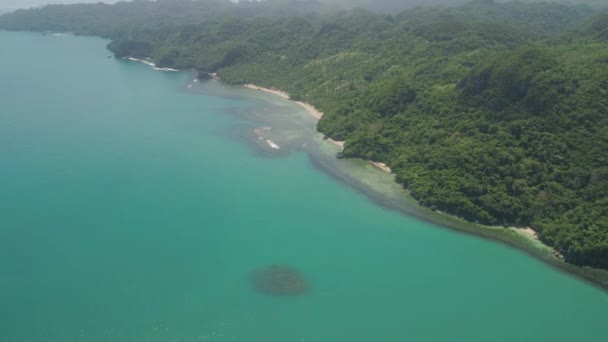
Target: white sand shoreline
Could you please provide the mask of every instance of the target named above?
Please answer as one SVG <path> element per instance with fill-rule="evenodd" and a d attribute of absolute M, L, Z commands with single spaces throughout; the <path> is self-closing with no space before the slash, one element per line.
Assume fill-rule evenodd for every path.
<path fill-rule="evenodd" d="M 554 248 L 545 244 L 545 243 L 540 240 L 538 233 L 531 228 L 532 227 L 526 226 L 528 227 L 508 227 L 508 229 L 512 229 L 518 234 L 533 242 L 541 244 L 545 248 L 549 249 L 554 257 L 559 260 L 564 260 L 564 256 L 560 253 Z"/>
<path fill-rule="evenodd" d="M 154 62 L 148 59 L 139 59 L 131 57 L 130 57 L 125 58 L 131 61 L 138 62 L 139 62 L 147 65 L 153 68 L 154 70 L 161 71 L 175 72 L 179 72 L 180 70 L 169 68 L 158 68 Z"/>
<path fill-rule="evenodd" d="M 338 141 L 328 137 L 324 138 L 331 143 L 341 148 L 342 151 L 344 148 L 345 141 Z"/>
<path fill-rule="evenodd" d="M 384 163 L 378 162 L 369 161 L 369 163 L 387 173 L 392 174 L 392 172 L 391 168 Z"/>
<path fill-rule="evenodd" d="M 527 236 L 532 239 L 539 241 L 541 241 L 540 240 L 537 233 L 531 228 L 529 227 L 525 227 L 523 228 L 515 228 L 519 233 Z"/>
<path fill-rule="evenodd" d="M 249 89 L 261 91 L 272 94 L 293 102 L 297 104 L 303 108 L 307 113 L 318 120 L 323 116 L 323 113 L 318 110 L 311 105 L 307 103 L 300 101 L 291 100 L 291 99 L 288 93 L 280 90 L 262 87 L 258 86 L 254 84 L 244 84 L 243 86 Z"/>
<path fill-rule="evenodd" d="M 318 120 L 322 119 L 323 113 L 315 108 L 311 105 L 307 103 L 300 101 L 296 101 L 292 100 L 287 92 L 276 89 L 267 88 L 258 86 L 254 84 L 244 84 L 243 86 L 249 89 L 261 91 L 275 95 L 287 100 L 291 101 L 297 104 L 303 108 L 307 113 Z M 367 161 L 372 165 L 377 168 L 387 173 L 392 174 L 392 170 L 384 163 L 371 161 Z M 343 150 L 345 141 L 337 141 L 328 137 L 327 136 L 326 140 L 335 145 L 339 147 Z"/>

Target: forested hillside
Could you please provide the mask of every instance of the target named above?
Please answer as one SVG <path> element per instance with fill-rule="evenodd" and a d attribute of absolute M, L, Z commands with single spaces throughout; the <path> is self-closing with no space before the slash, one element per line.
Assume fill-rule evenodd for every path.
<path fill-rule="evenodd" d="M 309 102 L 326 112 L 317 129 L 334 139 L 346 141 L 344 156 L 386 162 L 396 174 L 396 179 L 423 205 L 483 224 L 529 226 L 538 232 L 541 239 L 561 252 L 569 262 L 608 269 L 608 74 L 608 14 L 587 7 L 542 3 L 475 1 L 459 7 L 418 8 L 390 15 L 359 9 L 343 11 L 316 6 L 264 5 L 274 10 L 259 11 L 256 4 L 247 12 L 240 6 L 218 0 L 195 5 L 210 7 L 194 17 L 189 9 L 160 17 L 162 5 L 142 1 L 114 6 L 94 5 L 109 14 L 86 20 L 97 8 L 82 6 L 76 20 L 67 20 L 77 7 L 57 6 L 0 17 L 0 28 L 69 31 L 113 37 L 109 47 L 116 55 L 153 58 L 159 66 L 199 70 L 202 75 L 216 71 L 225 83 L 252 83 L 286 90 L 294 98 Z M 131 19 L 115 15 L 134 13 Z M 136 7 L 147 12 L 129 12 Z"/>
<path fill-rule="evenodd" d="M 199 23 L 207 20 L 225 16 L 240 18 L 292 16 L 330 11 L 332 7 L 323 5 L 315 1 L 289 0 L 241 1 L 237 3 L 227 0 L 159 0 L 155 1 L 141 0 L 122 1 L 112 5 L 101 2 L 92 4 L 53 5 L 27 10 L 19 10 L 9 16 L 2 17 L 2 27 L 14 30 L 49 31 L 72 32 L 84 35 L 98 35 L 110 38 L 118 37 L 131 30 L 156 30 L 167 27 L 172 27 Z"/>

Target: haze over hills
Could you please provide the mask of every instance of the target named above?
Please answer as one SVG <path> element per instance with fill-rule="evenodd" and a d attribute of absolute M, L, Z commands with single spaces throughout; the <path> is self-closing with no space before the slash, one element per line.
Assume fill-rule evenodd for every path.
<path fill-rule="evenodd" d="M 25 8 L 38 7 L 50 4 L 67 4 L 90 3 L 96 3 L 101 1 L 95 0 L 0 0 L 0 9 L 12 9 Z M 101 2 L 110 3 L 114 3 L 119 1 L 117 0 L 105 0 Z"/>
<path fill-rule="evenodd" d="M 466 3 L 468 0 L 303 0 L 312 3 L 318 3 L 330 6 L 344 9 L 358 7 L 362 7 L 389 13 L 394 13 L 409 8 L 420 6 L 445 5 L 457 5 Z M 25 0 L 2 0 L 0 3 L 0 9 L 13 9 L 39 7 L 50 4 L 72 4 L 97 3 L 101 2 L 109 4 L 120 2 L 120 0 Z M 568 4 L 586 4 L 605 7 L 608 6 L 603 0 L 554 0 L 549 2 Z M 545 2 L 541 0 L 525 0 L 521 2 Z M 509 0 L 500 0 L 499 2 L 506 2 Z M 275 2 L 281 2 L 281 0 L 272 0 Z M 178 0 L 163 0 L 166 1 L 180 1 Z"/>
<path fill-rule="evenodd" d="M 236 4 L 223 0 L 138 2 L 111 5 L 50 6 L 41 10 L 24 11 L 0 17 L 0 28 L 15 30 L 66 31 L 112 38 L 109 48 L 119 57 L 151 58 L 161 67 L 198 70 L 202 78 L 216 72 L 224 82 L 234 84 L 250 83 L 286 90 L 293 99 L 308 101 L 325 112 L 317 128 L 332 139 L 346 141 L 343 155 L 388 163 L 400 183 L 424 206 L 488 225 L 529 226 L 539 234 L 541 240 L 557 249 L 569 263 L 608 269 L 608 84 L 608 14 L 587 6 L 571 6 L 552 3 L 495 2 L 480 0 L 448 8 L 415 8 L 391 15 L 361 9 L 338 11 L 326 4 L 284 0 Z"/>

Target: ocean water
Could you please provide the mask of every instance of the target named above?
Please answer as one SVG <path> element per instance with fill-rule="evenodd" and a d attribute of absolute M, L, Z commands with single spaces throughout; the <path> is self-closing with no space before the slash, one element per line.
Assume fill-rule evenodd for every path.
<path fill-rule="evenodd" d="M 551 268 L 521 252 L 493 242 L 457 233 L 379 206 L 341 177 L 339 167 L 366 169 L 365 165 L 334 160 L 332 148 L 314 132 L 314 120 L 293 104 L 265 94 L 212 82 L 194 83 L 192 74 L 155 71 L 146 65 L 108 58 L 107 41 L 95 38 L 0 32 L 0 277 L 0 341 L 19 342 L 99 341 L 104 342 L 234 341 L 271 342 L 442 341 L 597 341 L 605 339 L 608 298 L 605 292 Z M 255 291 L 248 280 L 251 271 L 273 264 L 288 265 L 300 271 L 310 290 L 302 296 L 272 296 Z M 366 170 L 372 180 L 380 171 Z M 267 139 L 281 147 L 272 149 Z"/>

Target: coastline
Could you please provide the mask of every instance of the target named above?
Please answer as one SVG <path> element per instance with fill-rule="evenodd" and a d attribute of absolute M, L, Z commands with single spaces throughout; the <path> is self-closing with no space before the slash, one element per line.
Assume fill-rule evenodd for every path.
<path fill-rule="evenodd" d="M 287 92 L 278 89 L 262 87 L 254 84 L 249 83 L 247 84 L 243 84 L 243 87 L 252 90 L 260 91 L 274 95 L 297 104 L 301 107 L 311 116 L 319 120 L 323 117 L 323 112 L 319 111 L 311 105 L 305 102 L 292 100 Z M 515 232 L 518 236 L 535 243 L 540 244 L 545 248 L 551 250 L 551 254 L 560 259 L 564 258 L 555 250 L 551 247 L 542 243 L 537 234 L 531 227 L 494 227 L 494 229 L 506 229 Z M 393 174 L 391 168 L 384 163 L 366 160 L 369 164 L 382 171 L 388 174 Z M 324 140 L 338 147 L 341 152 L 344 149 L 345 141 L 341 141 L 335 140 L 329 137 L 324 137 Z M 215 73 L 212 75 L 214 80 L 219 80 Z M 453 217 L 452 215 L 440 212 L 443 215 Z"/>
<path fill-rule="evenodd" d="M 386 205 L 384 200 L 378 199 L 379 195 L 372 195 L 365 189 L 359 188 L 381 205 L 389 207 L 405 213 L 414 215 L 420 219 L 438 224 L 446 228 L 490 240 L 500 242 L 524 252 L 540 260 L 549 266 L 559 271 L 568 273 L 601 289 L 608 291 L 608 271 L 589 267 L 575 265 L 565 262 L 563 258 L 554 248 L 543 243 L 538 237 L 536 232 L 529 227 L 492 227 L 470 222 L 458 217 L 424 207 L 404 191 L 404 197 L 409 204 L 418 209 L 421 213 L 414 213 L 403 210 L 394 205 Z M 243 87 L 252 90 L 264 92 L 294 103 L 304 109 L 307 114 L 318 121 L 324 114 L 308 103 L 292 100 L 287 92 L 276 89 L 267 88 L 251 84 L 243 84 Z M 375 168 L 381 170 L 384 174 L 393 176 L 392 170 L 384 163 L 360 159 Z M 157 68 L 153 61 L 131 58 L 126 59 L 146 64 L 159 71 L 183 71 L 169 68 Z M 345 142 L 332 139 L 325 136 L 323 140 L 338 148 L 338 152 L 344 149 Z M 277 151 L 280 147 L 273 141 L 266 141 L 269 147 Z M 222 82 L 216 73 L 210 75 L 211 80 Z M 394 186 L 399 185 L 393 180 Z"/>
<path fill-rule="evenodd" d="M 589 267 L 579 266 L 565 262 L 563 256 L 552 247 L 542 242 L 539 238 L 537 233 L 529 227 L 498 227 L 487 226 L 467 221 L 461 218 L 441 212 L 431 210 L 421 205 L 407 194 L 407 191 L 403 191 L 403 196 L 409 204 L 421 212 L 415 213 L 409 212 L 393 204 L 387 204 L 378 194 L 374 194 L 360 186 L 355 186 L 368 194 L 372 200 L 382 205 L 405 213 L 414 215 L 420 219 L 438 224 L 446 228 L 493 241 L 500 242 L 524 252 L 542 261 L 549 266 L 559 271 L 568 273 L 604 290 L 608 290 L 608 271 Z M 260 91 L 280 97 L 285 100 L 295 103 L 301 107 L 312 117 L 319 120 L 324 114 L 306 102 L 292 100 L 287 92 L 276 89 L 261 87 L 254 84 L 244 84 L 243 87 L 251 90 Z M 392 170 L 384 163 L 367 160 L 361 160 L 388 175 L 393 175 Z M 345 142 L 332 139 L 324 136 L 323 140 L 338 149 L 338 153 L 344 149 Z M 395 182 L 395 186 L 399 185 Z"/>
<path fill-rule="evenodd" d="M 288 100 L 297 104 L 301 107 L 310 115 L 318 120 L 322 119 L 323 112 L 319 111 L 313 106 L 305 102 L 292 100 L 287 92 L 275 89 L 267 88 L 258 86 L 254 84 L 243 84 L 244 87 L 252 90 L 256 90 L 264 92 L 278 96 L 286 100 Z"/>
<path fill-rule="evenodd" d="M 127 57 L 126 60 L 142 63 L 151 67 L 155 70 L 160 71 L 177 72 L 181 71 L 180 70 L 169 68 L 158 68 L 154 62 L 152 60 L 148 59 L 139 59 L 131 57 Z"/>
<path fill-rule="evenodd" d="M 254 90 L 260 91 L 278 96 L 286 100 L 293 102 L 297 104 L 301 107 L 311 116 L 318 120 L 322 119 L 323 113 L 310 104 L 300 101 L 292 100 L 287 92 L 280 90 L 271 88 L 267 88 L 252 84 L 243 84 L 244 87 L 249 89 Z M 392 174 L 392 170 L 385 163 L 372 161 L 367 161 L 372 165 L 377 168 L 387 173 Z M 339 141 L 326 137 L 326 140 L 333 144 L 337 146 L 342 150 L 344 149 L 345 141 Z"/>

